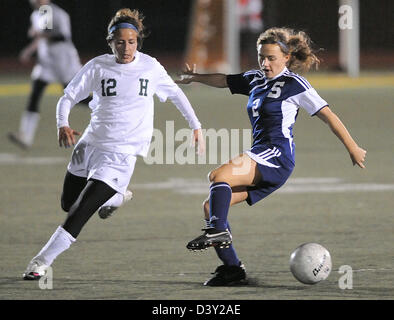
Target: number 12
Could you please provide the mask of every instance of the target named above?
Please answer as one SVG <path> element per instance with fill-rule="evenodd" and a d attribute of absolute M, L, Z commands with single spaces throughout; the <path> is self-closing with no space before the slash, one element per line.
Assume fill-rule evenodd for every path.
<path fill-rule="evenodd" d="M 102 96 L 116 96 L 116 91 L 113 90 L 116 86 L 117 83 L 115 79 L 111 78 L 112 79 L 107 79 L 107 82 L 104 78 L 101 82 Z M 105 89 L 105 81 L 107 84 L 108 85 Z"/>

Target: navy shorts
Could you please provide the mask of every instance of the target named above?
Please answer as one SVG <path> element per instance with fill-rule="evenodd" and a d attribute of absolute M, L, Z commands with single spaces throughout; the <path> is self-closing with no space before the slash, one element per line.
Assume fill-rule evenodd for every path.
<path fill-rule="evenodd" d="M 294 168 L 294 161 L 292 161 L 290 156 L 287 154 L 289 149 L 278 145 L 259 144 L 244 152 L 257 163 L 257 166 L 262 176 L 262 180 L 258 185 L 247 188 L 248 194 L 246 201 L 250 206 L 261 200 L 282 186 L 290 176 Z"/>

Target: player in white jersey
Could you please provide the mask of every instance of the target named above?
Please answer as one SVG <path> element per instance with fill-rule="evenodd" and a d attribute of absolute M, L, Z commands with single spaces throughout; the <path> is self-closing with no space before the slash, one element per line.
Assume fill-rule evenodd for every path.
<path fill-rule="evenodd" d="M 222 88 L 228 87 L 233 94 L 237 93 L 249 96 L 247 110 L 253 130 L 253 144 L 251 148 L 229 162 L 212 171 L 208 176 L 211 183 L 209 197 L 204 203 L 204 210 L 207 227 L 204 234 L 190 241 L 186 247 L 192 250 L 199 250 L 214 246 L 217 254 L 224 264 L 217 268 L 214 276 L 204 284 L 210 286 L 221 286 L 242 284 L 247 282 L 244 266 L 238 258 L 232 244 L 232 237 L 227 218 L 230 205 L 246 201 L 250 206 L 261 200 L 282 186 L 292 173 L 295 163 L 295 148 L 292 131 L 299 109 L 303 108 L 311 115 L 315 115 L 325 122 L 346 147 L 353 163 L 363 168 L 366 151 L 358 146 L 338 117 L 330 109 L 327 102 L 319 96 L 306 79 L 290 71 L 300 69 L 308 70 L 312 65 L 319 63 L 310 46 L 310 39 L 305 33 L 283 28 L 272 28 L 261 34 L 257 42 L 258 59 L 260 70 L 253 70 L 236 75 L 212 74 L 197 74 L 188 67 L 178 83 L 200 82 L 212 86 Z"/>
<path fill-rule="evenodd" d="M 82 66 L 76 49 L 72 42 L 71 35 L 71 30 L 70 17 L 63 9 L 47 0 L 30 0 L 34 10 L 30 16 L 31 24 L 28 34 L 32 41 L 20 54 L 20 59 L 23 63 L 27 63 L 31 58 L 34 53 L 37 53 L 37 62 L 33 69 L 31 76 L 32 80 L 32 89 L 25 110 L 22 114 L 20 121 L 19 129 L 17 133 L 9 133 L 8 137 L 12 142 L 25 149 L 31 147 L 34 141 L 35 134 L 40 120 L 39 103 L 46 86 L 50 83 L 60 83 L 65 87 Z M 91 100 L 88 98 L 81 103 L 87 103 Z"/>
<path fill-rule="evenodd" d="M 69 212 L 66 220 L 55 232 L 48 242 L 29 264 L 24 274 L 24 279 L 31 280 L 39 279 L 54 259 L 73 243 L 84 225 L 95 212 L 109 200 L 113 202 L 125 194 L 132 175 L 137 155 L 146 156 L 148 151 L 153 132 L 154 101 L 152 96 L 156 95 L 163 102 L 169 98 L 185 117 L 193 131 L 194 140 L 201 150 L 205 149 L 201 131 L 201 125 L 184 93 L 174 82 L 157 60 L 139 51 L 144 35 L 143 17 L 137 10 L 123 9 L 118 11 L 109 24 L 107 41 L 113 52 L 96 57 L 87 63 L 72 80 L 66 88 L 57 105 L 57 117 L 58 137 L 60 146 L 70 147 L 76 143 L 75 136 L 80 134 L 69 127 L 68 118 L 71 108 L 79 101 L 93 92 L 91 121 L 75 147 L 65 175 L 61 204 L 64 211 Z"/>

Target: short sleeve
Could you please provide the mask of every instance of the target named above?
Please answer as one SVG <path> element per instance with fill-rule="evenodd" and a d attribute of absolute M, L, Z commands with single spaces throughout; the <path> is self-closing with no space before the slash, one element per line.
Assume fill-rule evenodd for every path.
<path fill-rule="evenodd" d="M 250 89 L 249 83 L 248 79 L 244 76 L 244 73 L 239 74 L 227 75 L 226 80 L 227 80 L 227 84 L 232 94 L 238 94 L 249 95 Z"/>
<path fill-rule="evenodd" d="M 308 112 L 309 115 L 313 116 L 323 108 L 329 104 L 325 101 L 325 100 L 321 98 L 314 88 L 310 88 L 296 95 L 291 98 L 295 104 L 304 109 Z"/>

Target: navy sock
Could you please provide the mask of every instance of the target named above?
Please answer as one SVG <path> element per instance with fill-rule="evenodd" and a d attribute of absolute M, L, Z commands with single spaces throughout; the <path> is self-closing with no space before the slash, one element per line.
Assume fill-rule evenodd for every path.
<path fill-rule="evenodd" d="M 232 244 L 227 248 L 223 248 L 215 247 L 215 250 L 219 258 L 224 264 L 225 265 L 234 265 L 239 266 L 240 262 L 238 258 L 234 248 Z M 227 222 L 227 229 L 231 232 L 229 224 Z"/>
<path fill-rule="evenodd" d="M 232 190 L 228 183 L 222 182 L 213 183 L 210 187 L 210 195 L 209 199 L 210 209 L 210 221 L 212 226 L 218 230 L 223 231 L 227 228 L 227 218 L 231 200 L 232 194 Z"/>

